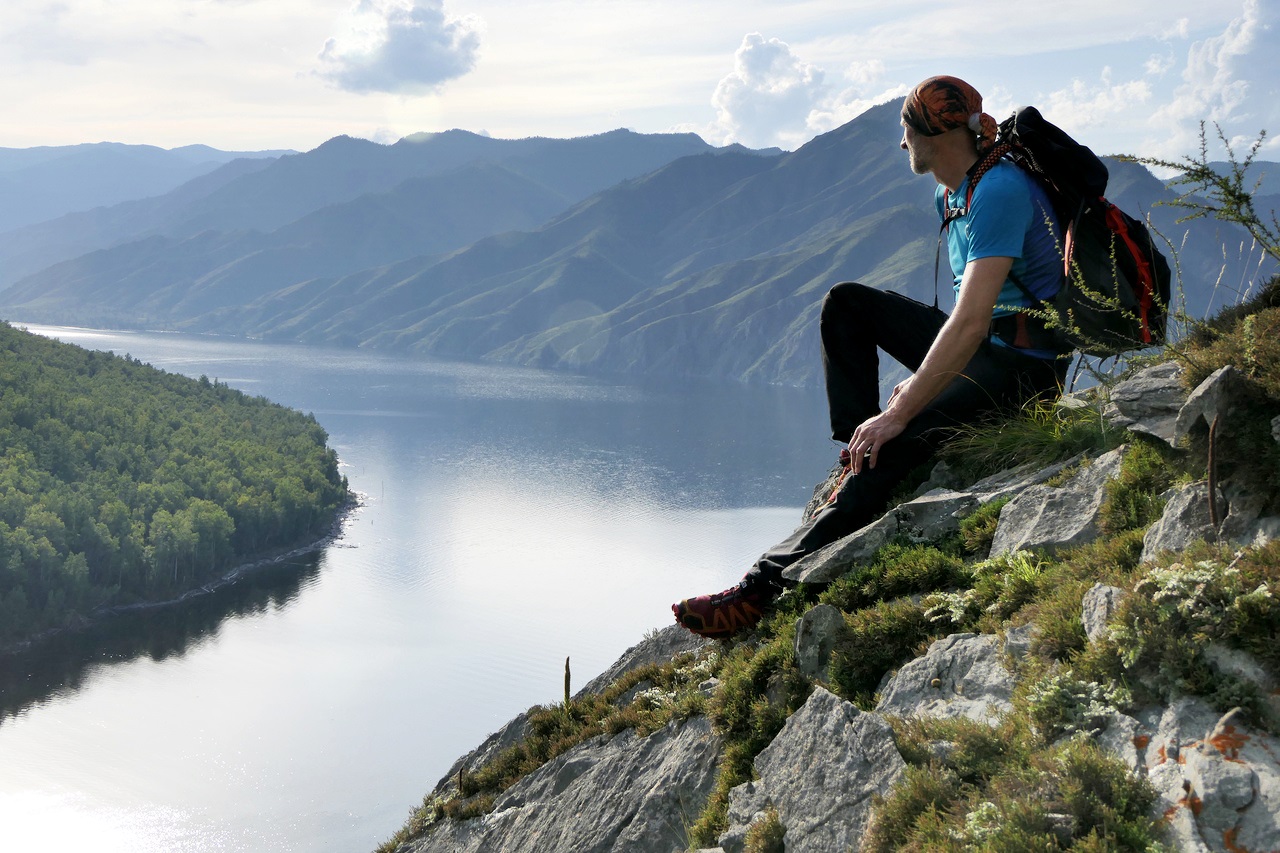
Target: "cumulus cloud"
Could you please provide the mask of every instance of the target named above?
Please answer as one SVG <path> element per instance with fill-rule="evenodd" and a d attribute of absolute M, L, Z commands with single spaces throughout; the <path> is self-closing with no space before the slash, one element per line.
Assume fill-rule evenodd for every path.
<path fill-rule="evenodd" d="M 774 38 L 766 39 L 759 32 L 746 35 L 736 53 L 734 70 L 720 81 L 712 97 L 712 103 L 716 111 L 716 128 L 724 143 L 736 142 L 755 147 L 779 144 L 789 147 L 808 138 L 807 121 L 809 114 L 826 91 L 822 70 L 798 58 L 786 43 Z"/>
<path fill-rule="evenodd" d="M 844 77 L 849 85 L 827 96 L 811 110 L 806 122 L 808 129 L 814 133 L 822 133 L 843 125 L 873 106 L 907 94 L 912 86 L 907 84 L 885 85 L 885 64 L 879 60 L 856 61 L 846 68 Z"/>
<path fill-rule="evenodd" d="M 446 16 L 443 0 L 358 0 L 350 15 L 346 32 L 327 41 L 320 55 L 319 76 L 345 90 L 362 93 L 373 92 L 408 93 L 429 91 L 468 72 L 474 67 L 480 42 L 480 23 L 472 17 L 457 18 Z"/>
<path fill-rule="evenodd" d="M 706 137 L 726 144 L 736 142 L 753 147 L 777 146 L 791 150 L 819 134 L 846 123 L 873 106 L 906 93 L 910 87 L 901 84 L 885 85 L 885 64 L 879 59 L 859 60 L 849 64 L 834 82 L 827 82 L 827 72 L 801 58 L 786 42 L 754 33 L 745 36 L 734 57 L 734 70 L 720 81 L 712 97 L 717 119 L 710 128 L 700 130 Z"/>
<path fill-rule="evenodd" d="M 1171 131 L 1166 143 L 1181 151 L 1191 150 L 1197 143 L 1200 121 L 1216 122 L 1237 141 L 1256 138 L 1257 132 L 1280 119 L 1280 111 L 1277 107 L 1277 75 L 1280 71 L 1276 48 L 1277 22 L 1280 16 L 1273 7 L 1265 8 L 1259 0 L 1244 0 L 1240 16 L 1232 20 L 1221 34 L 1193 43 L 1189 49 L 1182 79 L 1169 102 L 1154 114 L 1153 122 Z"/>
<path fill-rule="evenodd" d="M 1158 55 L 1154 54 L 1148 58 L 1144 66 L 1144 70 L 1147 75 L 1153 77 L 1163 77 L 1166 73 L 1174 68 L 1176 64 L 1175 58 L 1171 55 Z"/>
<path fill-rule="evenodd" d="M 1099 81 L 1092 83 L 1076 79 L 1067 87 L 1051 93 L 1043 106 L 1045 114 L 1069 131 L 1075 132 L 1092 127 L 1104 126 L 1117 119 L 1135 116 L 1138 108 L 1152 99 L 1152 86 L 1144 79 L 1114 82 L 1112 68 L 1103 68 Z"/>

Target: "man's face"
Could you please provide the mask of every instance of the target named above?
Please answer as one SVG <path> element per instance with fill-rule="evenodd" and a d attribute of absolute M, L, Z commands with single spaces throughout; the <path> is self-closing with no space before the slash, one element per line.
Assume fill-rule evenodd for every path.
<path fill-rule="evenodd" d="M 908 152 L 910 167 L 915 174 L 923 175 L 930 171 L 932 164 L 933 142 L 932 138 L 922 135 L 903 122 L 903 136 L 899 147 Z"/>

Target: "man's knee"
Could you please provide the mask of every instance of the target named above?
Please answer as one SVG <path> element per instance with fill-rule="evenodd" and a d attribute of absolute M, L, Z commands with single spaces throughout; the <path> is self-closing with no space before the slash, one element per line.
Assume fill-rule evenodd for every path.
<path fill-rule="evenodd" d="M 828 292 L 824 298 L 821 311 L 821 320 L 826 321 L 837 314 L 846 314 L 855 309 L 857 305 L 865 301 L 863 293 L 871 288 L 856 282 L 846 281 L 834 285 Z"/>

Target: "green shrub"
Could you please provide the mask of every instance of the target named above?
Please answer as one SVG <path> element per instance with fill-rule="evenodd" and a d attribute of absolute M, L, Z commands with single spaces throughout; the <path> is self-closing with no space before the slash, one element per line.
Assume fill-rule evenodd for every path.
<path fill-rule="evenodd" d="M 922 607 L 908 600 L 897 600 L 892 602 L 881 602 L 846 616 L 846 629 L 834 646 L 829 667 L 830 682 L 834 691 L 865 710 L 874 706 L 874 694 L 883 676 L 912 657 L 926 641 L 935 636 L 934 626 L 926 617 Z"/>
<path fill-rule="evenodd" d="M 961 559 L 932 546 L 890 544 L 880 549 L 870 564 L 856 567 L 833 583 L 819 597 L 820 601 L 831 604 L 846 612 L 852 612 L 878 602 L 908 595 L 968 584 L 970 580 L 969 573 Z"/>
<path fill-rule="evenodd" d="M 961 783 L 956 773 L 948 768 L 937 768 L 927 766 L 908 766 L 889 796 L 878 803 L 873 813 L 873 818 L 862 841 L 862 853 L 885 853 L 898 849 L 904 839 L 916 839 L 930 828 L 936 831 L 946 812 L 962 795 Z"/>
<path fill-rule="evenodd" d="M 1130 530 L 1143 529 L 1158 519 L 1164 507 L 1164 499 L 1160 496 L 1174 481 L 1181 472 L 1177 453 L 1164 442 L 1136 438 L 1122 460 L 1118 475 L 1104 486 L 1104 497 L 1100 510 L 1099 526 L 1104 536 L 1112 536 Z"/>
<path fill-rule="evenodd" d="M 1048 742 L 1066 734 L 1096 734 L 1105 728 L 1108 716 L 1127 706 L 1132 700 L 1127 690 L 1113 683 L 1086 682 L 1076 679 L 1069 670 L 1051 674 L 1032 685 L 1027 693 L 1027 705 L 1033 727 Z"/>
<path fill-rule="evenodd" d="M 1010 498 L 1005 497 L 984 504 L 960 522 L 959 529 L 962 546 L 965 553 L 972 556 L 987 557 L 996 531 L 1000 513 L 1004 506 L 1009 502 Z"/>
<path fill-rule="evenodd" d="M 1079 677 L 1093 681 L 1131 682 L 1145 701 L 1166 699 L 1178 692 L 1203 696 L 1222 711 L 1236 704 L 1250 708 L 1265 725 L 1276 727 L 1255 687 L 1214 671 L 1204 655 L 1211 642 L 1250 650 L 1274 678 L 1280 671 L 1280 654 L 1275 649 L 1274 637 L 1280 628 L 1280 606 L 1273 591 L 1279 579 L 1280 543 L 1272 543 L 1264 548 L 1232 556 L 1227 550 L 1203 545 L 1147 569 L 1114 617 L 1108 635 L 1091 645 L 1072 662 Z"/>

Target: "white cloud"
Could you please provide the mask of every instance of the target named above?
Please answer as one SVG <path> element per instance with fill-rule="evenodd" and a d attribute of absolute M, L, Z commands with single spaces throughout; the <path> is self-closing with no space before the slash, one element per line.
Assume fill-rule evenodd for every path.
<path fill-rule="evenodd" d="M 720 80 L 711 99 L 716 112 L 715 130 L 723 143 L 736 142 L 755 147 L 774 145 L 792 147 L 808 138 L 807 118 L 826 91 L 822 70 L 798 58 L 786 43 L 774 38 L 766 39 L 759 33 L 751 33 L 745 36 L 735 55 L 735 70 Z"/>
<path fill-rule="evenodd" d="M 886 68 L 884 62 L 879 59 L 869 59 L 854 62 L 850 64 L 845 73 L 846 78 L 854 85 L 863 88 L 875 85 L 884 77 Z"/>
<path fill-rule="evenodd" d="M 812 133 L 822 133 L 843 125 L 871 107 L 908 93 L 911 87 L 908 83 L 886 86 L 883 81 L 886 71 L 884 63 L 876 58 L 852 63 L 845 71 L 845 78 L 850 84 L 847 88 L 827 97 L 812 109 L 805 124 Z"/>
<path fill-rule="evenodd" d="M 1188 38 L 1190 30 L 1190 20 L 1185 17 L 1177 19 L 1162 35 L 1162 38 L 1169 39 L 1184 39 Z"/>
<path fill-rule="evenodd" d="M 1144 66 L 1144 71 L 1148 76 L 1157 78 L 1162 77 L 1176 65 L 1176 59 L 1171 55 L 1162 55 L 1154 54 L 1148 58 Z"/>
<path fill-rule="evenodd" d="M 445 15 L 443 0 L 358 0 L 349 17 L 346 32 L 327 41 L 320 55 L 319 76 L 343 89 L 354 92 L 419 93 L 436 89 L 444 83 L 467 73 L 474 67 L 480 42 L 480 22 L 472 17 L 455 18 Z"/>
<path fill-rule="evenodd" d="M 1152 99 L 1152 88 L 1146 80 L 1112 81 L 1112 68 L 1103 68 L 1098 82 L 1090 84 L 1076 78 L 1069 86 L 1051 93 L 1042 108 L 1045 115 L 1069 132 L 1075 133 L 1088 128 L 1105 126 L 1119 119 L 1127 119 L 1140 114 L 1138 107 Z"/>
<path fill-rule="evenodd" d="M 1218 123 L 1229 137 L 1238 142 L 1256 138 L 1257 133 L 1280 120 L 1280 108 L 1276 108 L 1277 74 L 1280 70 L 1280 61 L 1277 57 L 1277 11 L 1255 0 L 1244 0 L 1240 15 L 1232 20 L 1221 34 L 1194 43 L 1190 46 L 1182 79 L 1169 101 L 1152 116 L 1162 142 L 1157 144 L 1161 150 L 1172 155 L 1184 154 L 1198 147 L 1200 121 Z"/>

